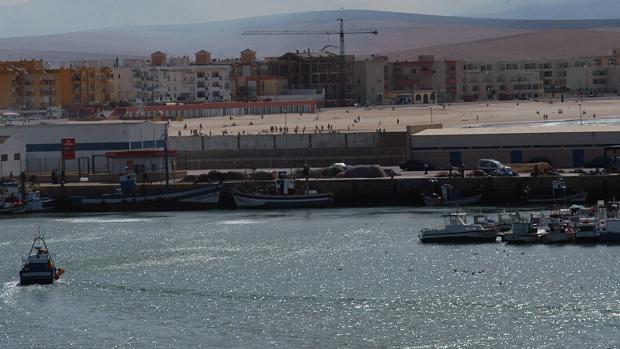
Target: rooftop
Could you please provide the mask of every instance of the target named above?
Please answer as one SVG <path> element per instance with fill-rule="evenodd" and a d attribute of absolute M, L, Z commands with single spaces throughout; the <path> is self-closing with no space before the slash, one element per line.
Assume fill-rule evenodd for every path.
<path fill-rule="evenodd" d="M 429 129 L 416 133 L 416 136 L 438 136 L 461 135 L 481 135 L 498 134 L 502 135 L 519 134 L 537 134 L 560 133 L 567 133 L 620 132 L 620 125 L 600 124 L 602 125 L 587 125 L 583 126 L 575 125 L 543 126 L 529 126 L 507 127 L 471 127 L 455 128 L 433 129 Z"/>

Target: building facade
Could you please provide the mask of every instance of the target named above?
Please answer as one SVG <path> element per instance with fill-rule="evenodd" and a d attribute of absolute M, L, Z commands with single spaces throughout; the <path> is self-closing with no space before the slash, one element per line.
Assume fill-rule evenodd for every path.
<path fill-rule="evenodd" d="M 314 53 L 307 51 L 302 52 L 296 51 L 295 53 L 289 52 L 282 56 L 273 58 L 267 58 L 265 63 L 269 65 L 269 70 L 272 75 L 286 79 L 287 83 L 287 90 L 313 90 L 317 93 L 324 91 L 325 97 L 325 105 L 329 107 L 344 106 L 349 106 L 354 103 L 353 92 L 353 74 L 354 56 L 346 55 L 344 62 L 344 70 L 342 69 L 343 61 L 340 56 L 329 53 Z"/>
<path fill-rule="evenodd" d="M 463 80 L 463 62 L 451 60 L 435 60 L 431 54 L 424 56 L 419 56 L 416 61 L 402 61 L 390 62 L 387 66 L 387 100 L 393 104 L 418 104 L 443 103 L 457 100 L 459 96 Z"/>

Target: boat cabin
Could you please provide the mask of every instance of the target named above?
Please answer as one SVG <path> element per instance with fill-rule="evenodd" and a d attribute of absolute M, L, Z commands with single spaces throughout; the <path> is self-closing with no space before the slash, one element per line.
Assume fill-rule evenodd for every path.
<path fill-rule="evenodd" d="M 453 213 L 448 215 L 444 215 L 444 219 L 445 223 L 446 226 L 455 225 L 467 225 L 467 213 Z"/>

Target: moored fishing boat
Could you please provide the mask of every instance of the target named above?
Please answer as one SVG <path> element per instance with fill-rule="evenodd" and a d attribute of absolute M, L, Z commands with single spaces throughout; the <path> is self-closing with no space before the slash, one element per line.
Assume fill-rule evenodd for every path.
<path fill-rule="evenodd" d="M 274 182 L 274 194 L 253 192 L 254 193 L 244 193 L 234 189 L 231 191 L 235 204 L 237 208 L 254 209 L 266 209 L 270 208 L 283 209 L 308 208 L 323 208 L 332 206 L 335 201 L 335 196 L 330 193 L 320 193 L 314 190 L 309 190 L 308 178 L 306 181 L 304 190 L 297 190 L 295 178 L 289 178 L 287 171 L 280 171 L 277 176 Z"/>
<path fill-rule="evenodd" d="M 234 190 L 233 189 L 232 194 L 237 208 L 322 208 L 332 206 L 335 200 L 334 195 L 330 193 L 317 193 L 301 194 L 297 195 L 293 194 L 289 195 L 273 195 L 254 193 L 244 193 Z"/>
<path fill-rule="evenodd" d="M 566 223 L 551 222 L 548 227 L 546 231 L 542 236 L 542 241 L 545 243 L 567 243 L 571 242 L 575 240 L 575 233 L 573 229 Z"/>
<path fill-rule="evenodd" d="M 183 190 L 161 190 L 145 192 L 138 190 L 126 192 L 121 192 L 92 197 L 88 197 L 74 196 L 70 197 L 70 205 L 73 210 L 82 211 L 127 211 L 160 210 L 197 210 L 217 207 L 220 200 L 220 195 L 224 187 L 220 184 L 204 186 Z"/>
<path fill-rule="evenodd" d="M 588 196 L 587 192 L 578 191 L 574 192 L 569 192 L 563 179 L 553 180 L 551 184 L 551 193 L 543 194 L 532 193 L 529 187 L 525 189 L 524 193 L 525 195 L 524 199 L 528 204 L 545 205 L 577 203 L 582 203 L 586 202 Z"/>
<path fill-rule="evenodd" d="M 467 213 L 458 213 L 444 215 L 445 228 L 432 228 L 420 230 L 419 238 L 423 243 L 432 242 L 459 243 L 490 242 L 494 242 L 498 239 L 496 230 L 488 229 L 480 224 L 471 224 L 467 222 Z"/>
<path fill-rule="evenodd" d="M 453 186 L 449 184 L 445 184 L 440 187 L 441 194 L 434 193 L 430 195 L 426 195 L 422 197 L 423 200 L 426 206 L 456 206 L 471 205 L 479 203 L 483 195 L 479 194 L 470 196 L 462 196 L 459 192 L 455 190 Z"/>
<path fill-rule="evenodd" d="M 524 218 L 517 220 L 512 223 L 512 227 L 510 233 L 502 236 L 502 241 L 509 244 L 522 244 L 537 243 L 541 241 L 542 237 L 545 233 L 545 229 L 539 226 L 539 222 L 532 216 L 529 221 Z"/>
<path fill-rule="evenodd" d="M 599 241 L 605 243 L 620 243 L 620 218 L 610 218 L 602 222 L 599 226 Z"/>

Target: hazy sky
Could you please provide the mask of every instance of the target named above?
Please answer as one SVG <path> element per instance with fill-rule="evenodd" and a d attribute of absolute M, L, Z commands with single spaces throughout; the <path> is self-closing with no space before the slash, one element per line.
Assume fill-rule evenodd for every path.
<path fill-rule="evenodd" d="M 368 9 L 410 12 L 432 14 L 450 14 L 454 15 L 474 13 L 486 8 L 490 12 L 501 10 L 512 7 L 524 6 L 530 3 L 556 3 L 563 0 L 310 0 L 235 0 L 229 1 L 195 0 L 203 4 L 213 3 L 217 10 L 204 14 L 205 20 L 214 20 L 245 17 L 259 15 L 314 10 L 337 9 L 341 8 L 354 9 Z M 0 0 L 0 6 L 12 5 L 32 0 Z M 86 7 L 90 0 L 83 0 Z M 174 6 L 171 10 L 175 11 Z"/>

